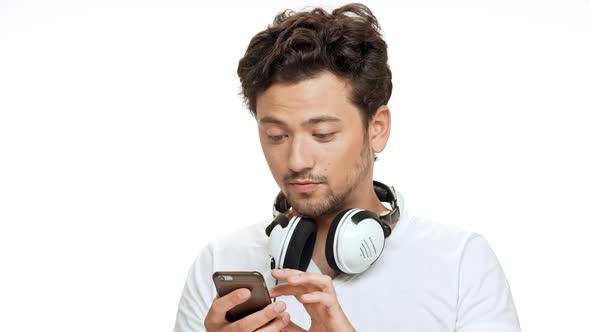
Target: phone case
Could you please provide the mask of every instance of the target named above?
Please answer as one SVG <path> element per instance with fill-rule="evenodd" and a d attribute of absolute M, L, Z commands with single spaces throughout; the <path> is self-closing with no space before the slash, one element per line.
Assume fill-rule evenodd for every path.
<path fill-rule="evenodd" d="M 220 297 L 224 296 L 233 291 L 240 288 L 248 288 L 251 292 L 251 296 L 247 301 L 236 306 L 226 313 L 226 319 L 231 322 L 238 320 L 262 309 L 271 303 L 271 299 L 263 277 L 258 271 L 217 271 L 212 276 L 215 286 Z M 232 280 L 227 280 L 227 277 L 231 277 Z"/>

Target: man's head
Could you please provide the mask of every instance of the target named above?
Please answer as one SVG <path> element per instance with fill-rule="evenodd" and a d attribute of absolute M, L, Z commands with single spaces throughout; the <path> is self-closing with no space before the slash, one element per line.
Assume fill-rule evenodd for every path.
<path fill-rule="evenodd" d="M 378 22 L 368 8 L 358 3 L 336 9 L 330 14 L 318 8 L 308 12 L 284 12 L 275 17 L 274 24 L 254 37 L 239 64 L 238 74 L 242 83 L 242 92 L 246 103 L 258 122 L 261 145 L 273 176 L 288 200 L 297 212 L 314 217 L 330 214 L 358 201 L 367 193 L 359 188 L 372 189 L 373 154 L 384 149 L 389 133 L 389 111 L 386 105 L 391 93 L 391 72 L 387 64 L 387 47 L 380 34 Z M 317 183 L 303 185 L 297 183 Z"/>

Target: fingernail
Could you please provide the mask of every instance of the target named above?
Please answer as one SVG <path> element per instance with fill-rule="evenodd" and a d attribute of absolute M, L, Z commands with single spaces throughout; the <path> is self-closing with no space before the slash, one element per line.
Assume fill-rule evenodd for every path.
<path fill-rule="evenodd" d="M 281 273 L 282 275 L 283 271 L 282 269 L 275 269 L 274 271 L 275 273 L 280 275 Z"/>
<path fill-rule="evenodd" d="M 245 290 L 243 290 L 239 292 L 238 297 L 242 300 L 243 300 L 249 297 L 249 291 Z"/>
<path fill-rule="evenodd" d="M 288 324 L 290 320 L 289 314 L 287 312 L 283 317 L 282 319 L 285 324 Z"/>
<path fill-rule="evenodd" d="M 274 306 L 274 311 L 278 313 L 284 311 L 286 307 L 286 304 L 283 302 L 277 302 Z"/>

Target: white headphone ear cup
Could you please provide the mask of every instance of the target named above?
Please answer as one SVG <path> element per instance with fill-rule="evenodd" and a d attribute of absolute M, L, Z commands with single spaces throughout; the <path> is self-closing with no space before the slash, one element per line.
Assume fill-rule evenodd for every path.
<path fill-rule="evenodd" d="M 288 243 L 283 261 L 282 268 L 289 268 L 306 272 L 311 260 L 315 243 L 317 226 L 313 220 L 308 218 L 302 218 L 295 227 Z"/>
<path fill-rule="evenodd" d="M 271 255 L 271 261 L 274 257 L 276 268 L 286 268 L 297 269 L 302 271 L 306 271 L 311 259 L 315 242 L 317 226 L 313 220 L 296 216 L 289 221 L 285 228 L 277 223 L 270 232 L 269 239 L 269 251 Z"/>
<path fill-rule="evenodd" d="M 363 272 L 367 269 L 379 258 L 383 251 L 385 243 L 385 238 L 383 230 L 375 214 L 369 211 L 360 209 L 348 209 L 339 218 L 334 220 L 329 233 L 329 237 L 333 237 L 331 241 L 327 241 L 326 246 L 331 242 L 332 257 L 333 263 L 337 266 L 339 271 L 349 274 L 355 274 Z M 328 247 L 326 247 L 326 255 L 329 255 Z"/>
<path fill-rule="evenodd" d="M 330 226 L 327 237 L 326 242 L 325 253 L 327 261 L 331 268 L 338 272 L 343 272 L 340 267 L 336 262 L 335 255 L 338 250 L 335 246 L 335 237 L 336 231 L 340 222 L 342 221 L 342 217 L 352 209 L 348 209 L 341 212 L 335 216 Z"/>
<path fill-rule="evenodd" d="M 295 224 L 299 221 L 292 218 L 284 228 L 281 224 L 275 224 L 271 231 L 269 235 L 268 247 L 271 257 L 271 261 L 274 257 L 275 268 L 282 268 L 283 263 L 285 254 L 285 250 L 290 236 L 290 231 L 294 224 Z"/>

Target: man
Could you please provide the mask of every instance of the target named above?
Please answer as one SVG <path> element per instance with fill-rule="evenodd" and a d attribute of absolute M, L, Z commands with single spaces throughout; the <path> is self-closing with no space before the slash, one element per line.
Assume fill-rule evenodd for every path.
<path fill-rule="evenodd" d="M 330 262 L 326 253 L 332 242 L 328 234 L 336 216 L 350 207 L 368 210 L 378 215 L 387 215 L 390 211 L 383 205 L 374 188 L 373 169 L 376 154 L 385 148 L 390 132 L 390 112 L 387 105 L 392 90 L 391 72 L 387 64 L 387 46 L 381 37 L 379 24 L 369 9 L 361 4 L 350 4 L 337 9 L 330 14 L 321 9 L 298 13 L 286 12 L 277 16 L 272 26 L 254 36 L 238 68 L 245 101 L 257 121 L 261 145 L 272 175 L 291 208 L 287 213 L 289 218 L 300 216 L 312 218 L 317 228 L 310 265 L 304 270 L 270 268 L 268 239 L 265 229 L 270 220 L 247 227 L 210 243 L 196 259 L 189 273 L 179 306 L 175 331 L 368 331 L 414 331 L 507 332 L 520 331 L 519 323 L 507 281 L 496 257 L 485 239 L 480 235 L 441 225 L 411 215 L 400 193 L 396 197 L 400 214 L 379 258 L 365 272 L 354 274 L 340 273 Z M 225 313 L 252 295 L 243 288 L 222 297 L 217 296 L 211 277 L 214 272 L 226 270 L 259 271 L 265 278 L 272 297 L 279 299 L 262 310 L 232 323 L 225 320 Z M 274 287 L 274 280 L 281 280 L 281 284 Z"/>

